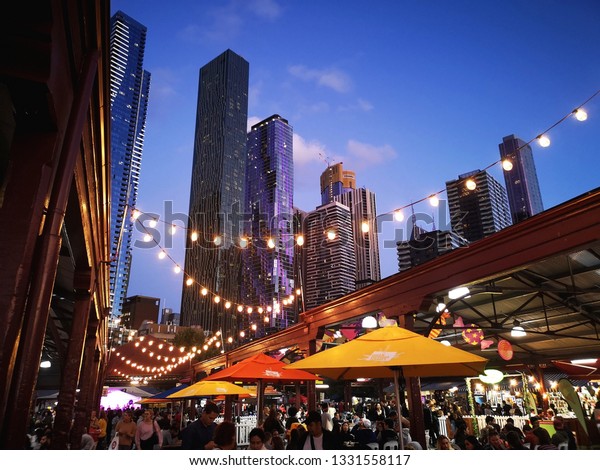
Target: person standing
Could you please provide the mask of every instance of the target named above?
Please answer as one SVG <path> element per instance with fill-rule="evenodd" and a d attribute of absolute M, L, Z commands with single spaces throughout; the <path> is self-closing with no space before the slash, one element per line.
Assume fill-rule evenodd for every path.
<path fill-rule="evenodd" d="M 207 402 L 203 409 L 200 418 L 192 423 L 181 431 L 182 450 L 210 450 L 215 447 L 215 443 L 213 437 L 216 427 L 215 419 L 219 416 L 219 407 L 213 402 Z"/>
<path fill-rule="evenodd" d="M 338 444 L 334 435 L 331 431 L 324 430 L 322 425 L 321 414 L 319 411 L 314 410 L 309 412 L 304 424 L 306 425 L 308 431 L 299 444 L 299 449 L 304 450 L 333 450 L 338 449 Z"/>
<path fill-rule="evenodd" d="M 153 413 L 149 410 L 145 410 L 143 414 L 143 418 L 137 427 L 135 438 L 136 446 L 137 450 L 153 450 L 155 445 L 162 447 L 163 437 L 162 433 L 158 424 L 153 418 Z"/>
<path fill-rule="evenodd" d="M 132 415 L 131 411 L 127 410 L 122 413 L 122 420 L 118 422 L 115 427 L 115 431 L 118 435 L 119 439 L 119 450 L 131 450 L 132 448 L 134 438 L 137 430 L 137 426 L 135 422 L 133 422 Z"/>

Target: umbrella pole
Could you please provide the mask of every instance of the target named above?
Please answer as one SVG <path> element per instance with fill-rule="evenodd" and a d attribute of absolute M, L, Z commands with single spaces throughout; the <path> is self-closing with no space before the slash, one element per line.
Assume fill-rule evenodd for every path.
<path fill-rule="evenodd" d="M 262 426 L 262 422 L 264 418 L 263 413 L 263 404 L 264 400 L 263 391 L 263 383 L 262 379 L 258 379 L 257 384 L 257 426 Z"/>
<path fill-rule="evenodd" d="M 394 381 L 394 387 L 396 398 L 397 411 L 398 415 L 399 429 L 399 441 L 400 449 L 404 450 L 403 436 L 402 415 L 402 406 L 400 401 L 399 379 L 401 368 L 393 367 Z"/>

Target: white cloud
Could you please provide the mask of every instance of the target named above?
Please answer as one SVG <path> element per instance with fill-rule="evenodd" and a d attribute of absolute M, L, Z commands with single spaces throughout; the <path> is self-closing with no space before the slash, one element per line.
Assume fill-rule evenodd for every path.
<path fill-rule="evenodd" d="M 394 159 L 397 155 L 396 151 L 391 146 L 387 144 L 380 146 L 376 146 L 351 139 L 347 144 L 347 151 L 349 155 L 351 164 L 355 166 L 357 169 L 364 168 L 368 166 L 375 165 Z"/>
<path fill-rule="evenodd" d="M 293 139 L 293 143 L 294 163 L 295 169 L 298 165 L 301 166 L 322 162 L 320 155 L 326 155 L 325 145 L 317 141 L 308 141 L 294 132 Z"/>
<path fill-rule="evenodd" d="M 273 20 L 277 18 L 282 14 L 282 10 L 279 4 L 274 0 L 254 0 L 248 3 L 248 9 L 259 17 L 264 18 L 269 20 Z"/>
<path fill-rule="evenodd" d="M 327 87 L 339 93 L 347 93 L 352 87 L 352 82 L 349 76 L 341 71 L 334 69 L 311 69 L 303 65 L 296 65 L 288 67 L 288 71 L 291 75 L 304 81 L 309 81 L 314 82 L 321 86 Z"/>
<path fill-rule="evenodd" d="M 249 116 L 247 122 L 247 132 L 249 132 L 251 131 L 251 127 L 264 119 L 265 118 L 262 119 L 256 116 Z"/>
<path fill-rule="evenodd" d="M 359 111 L 369 112 L 375 108 L 369 101 L 359 98 L 356 102 L 351 104 L 339 107 L 338 110 L 343 112 L 360 110 Z"/>

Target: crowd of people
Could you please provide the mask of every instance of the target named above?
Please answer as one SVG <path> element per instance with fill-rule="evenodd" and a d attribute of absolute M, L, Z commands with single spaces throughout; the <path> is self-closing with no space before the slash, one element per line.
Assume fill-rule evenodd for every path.
<path fill-rule="evenodd" d="M 248 445 L 240 446 L 237 442 L 236 424 L 228 421 L 216 422 L 222 411 L 215 402 L 207 402 L 196 420 L 190 420 L 179 411 L 142 409 L 110 410 L 92 411 L 81 439 L 81 449 L 98 449 L 117 448 L 121 450 L 181 449 L 188 450 L 236 449 L 261 450 L 377 449 L 398 448 L 420 450 L 424 447 L 410 436 L 411 424 L 409 415 L 398 417 L 394 403 L 382 402 L 360 402 L 350 407 L 343 403 L 322 403 L 319 409 L 308 411 L 305 406 L 268 406 L 263 409 L 263 418 L 249 434 Z M 485 426 L 476 433 L 464 418 L 460 403 L 438 405 L 434 398 L 423 403 L 423 413 L 426 436 L 425 448 L 441 450 L 514 450 L 537 449 L 542 450 L 577 449 L 576 437 L 562 416 L 544 415 L 544 419 L 551 419 L 554 430 L 552 437 L 546 428 L 540 426 L 540 416 L 530 416 L 527 423 L 521 428 L 515 425 L 514 416 L 522 416 L 522 411 L 515 405 L 502 404 L 493 409 L 484 406 Z M 37 416 L 26 446 L 31 449 L 50 449 L 52 436 L 52 412 L 47 410 Z M 503 428 L 495 422 L 498 415 L 503 416 Z M 440 429 L 440 422 L 445 426 L 449 421 L 449 429 Z"/>

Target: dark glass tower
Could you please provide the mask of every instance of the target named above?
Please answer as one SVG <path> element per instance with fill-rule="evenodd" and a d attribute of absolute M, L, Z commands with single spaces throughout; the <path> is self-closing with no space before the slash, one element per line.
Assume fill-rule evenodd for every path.
<path fill-rule="evenodd" d="M 475 171 L 461 175 L 455 180 L 446 182 L 446 186 L 452 230 L 470 242 L 474 242 L 501 230 L 511 225 L 511 221 L 506 192 L 499 182 L 486 171 L 475 170 Z M 472 180 L 476 185 L 474 189 L 468 189 L 467 180 Z"/>
<path fill-rule="evenodd" d="M 276 114 L 253 126 L 248 136 L 248 159 L 246 169 L 246 210 L 249 217 L 252 241 L 244 252 L 243 297 L 246 304 L 250 305 L 271 306 L 272 312 L 254 313 L 247 320 L 257 325 L 257 335 L 286 328 L 295 322 L 294 302 L 290 297 L 294 291 L 293 169 L 293 130 L 288 121 Z M 275 245 L 271 248 L 266 245 L 269 237 Z"/>
<path fill-rule="evenodd" d="M 513 166 L 510 171 L 504 171 L 504 175 L 511 215 L 513 223 L 517 223 L 543 211 L 543 204 L 532 151 L 531 147 L 522 140 L 512 135 L 503 138 L 503 142 L 499 146 L 500 153 L 503 160 L 509 159 Z"/>
<path fill-rule="evenodd" d="M 110 268 L 110 298 L 113 316 L 119 316 L 127 293 L 132 257 L 132 227 L 131 210 L 136 204 L 144 138 L 150 82 L 150 73 L 142 69 L 147 28 L 119 10 L 111 19 L 110 51 L 111 121 L 111 218 L 110 222 L 112 262 Z"/>
<path fill-rule="evenodd" d="M 243 304 L 241 297 L 241 251 L 239 245 L 243 231 L 247 135 L 247 123 L 249 63 L 231 50 L 227 50 L 200 69 L 196 125 L 189 211 L 189 233 L 197 232 L 198 238 L 195 242 L 188 235 L 185 262 L 185 273 L 196 283 L 188 287 L 184 279 L 181 310 L 181 326 L 199 325 L 212 332 L 222 329 L 223 334 L 234 334 L 237 329 L 237 307 Z M 213 300 L 216 295 L 233 303 L 229 309 L 225 309 L 224 302 L 217 303 Z M 209 295 L 202 295 L 201 288 L 207 288 Z"/>

